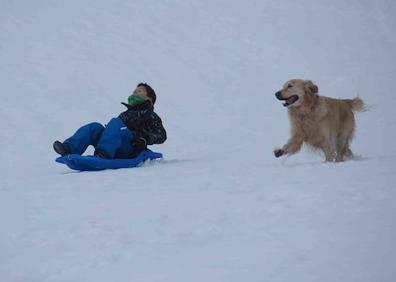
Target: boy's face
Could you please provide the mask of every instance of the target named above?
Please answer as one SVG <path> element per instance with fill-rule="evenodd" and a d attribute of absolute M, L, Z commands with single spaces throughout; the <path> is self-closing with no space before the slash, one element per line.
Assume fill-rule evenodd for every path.
<path fill-rule="evenodd" d="M 148 97 L 146 89 L 144 86 L 140 86 L 138 87 L 134 90 L 134 94 L 142 97 L 146 100 L 148 100 L 152 101 L 153 100 L 149 97 Z"/>

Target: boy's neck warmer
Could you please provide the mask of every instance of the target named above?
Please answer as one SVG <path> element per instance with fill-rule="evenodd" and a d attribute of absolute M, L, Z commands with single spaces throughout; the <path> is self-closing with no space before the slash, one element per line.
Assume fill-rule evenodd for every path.
<path fill-rule="evenodd" d="M 143 103 L 145 100 L 145 98 L 135 94 L 133 94 L 128 97 L 128 104 L 132 106 L 138 105 Z"/>

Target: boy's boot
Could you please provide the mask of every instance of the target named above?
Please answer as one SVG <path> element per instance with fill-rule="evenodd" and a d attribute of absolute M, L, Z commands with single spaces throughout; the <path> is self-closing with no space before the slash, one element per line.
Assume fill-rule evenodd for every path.
<path fill-rule="evenodd" d="M 62 156 L 64 156 L 70 154 L 70 150 L 67 145 L 66 145 L 59 141 L 55 141 L 53 144 L 53 149 L 54 147 L 55 152 Z"/>

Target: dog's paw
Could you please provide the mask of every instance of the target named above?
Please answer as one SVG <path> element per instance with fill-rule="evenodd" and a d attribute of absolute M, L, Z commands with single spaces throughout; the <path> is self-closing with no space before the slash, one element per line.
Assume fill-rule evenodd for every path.
<path fill-rule="evenodd" d="M 285 151 L 281 149 L 275 149 L 274 152 L 275 157 L 278 158 L 286 153 L 285 152 Z"/>

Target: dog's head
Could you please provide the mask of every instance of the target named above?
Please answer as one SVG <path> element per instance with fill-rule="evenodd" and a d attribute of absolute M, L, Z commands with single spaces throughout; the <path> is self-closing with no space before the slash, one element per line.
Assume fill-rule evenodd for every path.
<path fill-rule="evenodd" d="M 286 107 L 298 107 L 302 105 L 309 105 L 313 99 L 317 96 L 318 91 L 318 87 L 309 80 L 293 79 L 286 82 L 281 90 L 275 93 L 276 98 L 285 102 L 283 105 Z"/>

